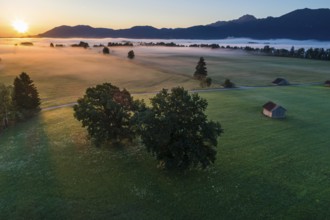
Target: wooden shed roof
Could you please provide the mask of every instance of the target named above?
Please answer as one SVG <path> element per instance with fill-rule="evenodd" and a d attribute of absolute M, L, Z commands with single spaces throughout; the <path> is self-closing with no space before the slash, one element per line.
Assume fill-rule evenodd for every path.
<path fill-rule="evenodd" d="M 281 106 L 280 106 L 275 103 L 271 101 L 270 101 L 268 102 L 267 103 L 263 105 L 263 108 L 269 111 L 273 111 L 274 110 L 277 108 L 281 108 L 285 110 L 287 110 Z"/>
<path fill-rule="evenodd" d="M 289 81 L 283 78 L 277 78 L 271 83 L 278 85 L 289 85 Z"/>
<path fill-rule="evenodd" d="M 286 79 L 282 78 L 277 78 L 271 83 L 276 84 L 281 84 L 279 83 L 283 82 L 287 83 L 288 81 Z"/>
<path fill-rule="evenodd" d="M 269 111 L 272 111 L 277 105 L 273 102 L 270 101 L 268 102 L 267 103 L 263 105 L 263 108 Z"/>

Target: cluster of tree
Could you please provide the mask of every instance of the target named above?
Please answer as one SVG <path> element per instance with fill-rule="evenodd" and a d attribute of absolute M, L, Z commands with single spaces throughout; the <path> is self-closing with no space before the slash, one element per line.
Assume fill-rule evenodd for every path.
<path fill-rule="evenodd" d="M 200 167 L 205 168 L 215 161 L 216 155 L 216 147 L 218 143 L 218 138 L 222 132 L 222 128 L 218 122 L 209 121 L 204 113 L 208 104 L 206 100 L 199 97 L 197 93 L 190 94 L 181 87 L 174 88 L 170 91 L 164 89 L 154 97 L 150 99 L 151 106 L 147 107 L 143 100 L 134 100 L 130 93 L 126 89 L 121 90 L 117 87 L 109 83 L 105 83 L 96 87 L 88 88 L 84 97 L 78 100 L 78 104 L 74 106 L 74 117 L 78 120 L 82 122 L 82 126 L 87 128 L 89 136 L 96 145 L 107 144 L 118 144 L 124 141 L 130 141 L 140 138 L 142 143 L 151 154 L 159 161 L 159 165 L 167 169 L 186 169 L 194 167 Z"/>
<path fill-rule="evenodd" d="M 195 69 L 194 75 L 193 75 L 195 79 L 200 81 L 200 85 L 203 87 L 209 87 L 212 83 L 212 79 L 209 77 L 207 77 L 207 70 L 205 61 L 203 57 L 200 57 L 200 60 L 199 60 Z"/>
<path fill-rule="evenodd" d="M 133 43 L 129 42 L 119 43 L 113 42 L 109 42 L 108 45 L 108 47 L 119 46 L 128 46 L 132 47 L 133 45 Z"/>
<path fill-rule="evenodd" d="M 53 47 L 51 48 L 56 47 L 64 47 L 64 45 L 62 44 L 55 44 L 55 45 L 52 43 L 50 43 L 50 47 Z"/>
<path fill-rule="evenodd" d="M 267 55 L 271 56 L 286 57 L 296 58 L 309 59 L 321 60 L 330 61 L 330 49 L 318 48 L 311 48 L 307 49 L 303 48 L 296 49 L 292 46 L 290 50 L 284 49 L 277 49 L 268 45 L 267 45 L 262 48 L 256 48 L 249 46 L 242 47 L 232 46 L 227 45 L 226 47 L 223 46 L 219 47 L 223 49 L 226 48 L 226 49 L 243 50 L 248 52 L 252 52 L 256 54 Z"/>
<path fill-rule="evenodd" d="M 185 47 L 185 45 L 183 45 L 177 44 L 173 42 L 167 43 L 163 42 L 159 42 L 153 43 L 155 42 L 144 42 L 139 44 L 142 46 L 158 46 L 173 47 Z"/>
<path fill-rule="evenodd" d="M 189 47 L 193 47 L 204 48 L 209 48 L 216 49 L 220 48 L 220 45 L 218 44 L 193 44 L 189 45 Z"/>
<path fill-rule="evenodd" d="M 4 84 L 0 84 L 0 124 L 0 131 L 6 128 L 17 121 L 24 120 L 34 115 L 40 111 L 40 100 L 38 92 L 33 82 L 30 78 L 29 75 L 24 72 L 14 79 L 13 86 L 5 86 Z"/>
<path fill-rule="evenodd" d="M 260 50 L 263 53 L 274 56 L 286 57 L 301 58 L 307 59 L 324 60 L 330 60 L 330 49 L 318 48 L 310 48 L 306 50 L 303 48 L 296 49 L 292 46 L 290 50 L 284 49 L 277 49 L 267 46 L 264 47 L 264 48 Z"/>
<path fill-rule="evenodd" d="M 89 44 L 86 42 L 80 41 L 80 43 L 78 44 L 73 44 L 70 46 L 75 47 L 82 47 L 86 49 L 87 48 L 89 48 Z"/>
<path fill-rule="evenodd" d="M 105 47 L 105 45 L 101 44 L 96 45 L 98 44 L 93 45 L 94 48 L 103 47 Z"/>
<path fill-rule="evenodd" d="M 200 58 L 195 69 L 194 75 L 193 75 L 195 79 L 199 80 L 200 82 L 201 87 L 209 87 L 212 83 L 212 79 L 209 77 L 207 77 L 207 70 L 206 63 L 203 57 L 200 57 Z M 234 88 L 235 86 L 235 84 L 228 79 L 226 79 L 223 84 L 222 84 L 224 88 Z"/>

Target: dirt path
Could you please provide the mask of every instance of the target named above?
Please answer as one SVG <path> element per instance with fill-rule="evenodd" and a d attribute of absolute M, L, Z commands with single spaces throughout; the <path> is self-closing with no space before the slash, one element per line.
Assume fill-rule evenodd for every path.
<path fill-rule="evenodd" d="M 73 103 L 69 103 L 61 105 L 48 107 L 42 109 L 42 111 L 48 111 L 57 109 L 61 108 L 74 106 L 74 105 L 78 103 L 74 102 Z"/>
<path fill-rule="evenodd" d="M 271 85 L 267 86 L 244 86 L 233 88 L 219 88 L 205 89 L 195 90 L 191 90 L 189 91 L 193 93 L 212 92 L 218 92 L 232 90 L 245 90 L 252 89 L 276 87 L 281 87 L 283 86 L 278 86 Z M 71 102 L 73 103 L 69 103 L 56 106 L 47 107 L 42 109 L 42 111 L 48 111 L 58 109 L 60 108 L 71 107 L 78 103 L 75 102 Z M 315 82 L 313 83 L 295 84 L 291 84 L 284 87 L 291 86 L 306 86 L 319 85 L 323 84 L 319 82 Z M 149 95 L 156 94 L 159 92 L 147 92 L 143 93 L 132 93 L 132 95 Z"/>

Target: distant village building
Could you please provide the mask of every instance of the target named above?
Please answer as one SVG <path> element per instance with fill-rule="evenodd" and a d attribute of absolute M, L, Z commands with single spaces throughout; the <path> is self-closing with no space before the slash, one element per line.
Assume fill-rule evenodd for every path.
<path fill-rule="evenodd" d="M 286 79 L 282 78 L 276 78 L 272 83 L 276 85 L 282 86 L 283 85 L 290 85 L 290 84 Z"/>
<path fill-rule="evenodd" d="M 273 118 L 284 118 L 286 117 L 285 114 L 287 110 L 281 106 L 276 104 L 276 103 L 270 101 L 263 105 L 263 114 L 268 117 Z"/>
<path fill-rule="evenodd" d="M 328 87 L 330 87 L 330 80 L 326 80 L 328 81 L 325 81 L 324 85 Z"/>

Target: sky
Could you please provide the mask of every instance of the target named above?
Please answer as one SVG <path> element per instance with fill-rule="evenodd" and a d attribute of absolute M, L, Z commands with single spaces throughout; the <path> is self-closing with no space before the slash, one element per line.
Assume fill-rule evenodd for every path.
<path fill-rule="evenodd" d="M 196 25 L 206 25 L 220 20 L 225 21 L 236 19 L 246 14 L 250 14 L 260 18 L 265 18 L 269 16 L 277 17 L 297 9 L 308 8 L 314 9 L 321 8 L 330 8 L 330 0 L 157 0 L 55 0 L 0 0 L 0 37 L 12 37 L 23 36 L 13 29 L 11 23 L 16 20 L 23 20 L 29 24 L 29 31 L 24 35 L 36 35 L 47 31 L 55 27 L 63 25 L 68 25 L 72 26 L 82 24 L 97 27 L 120 29 L 128 28 L 139 25 L 149 25 L 158 28 L 167 28 L 188 27 Z"/>

